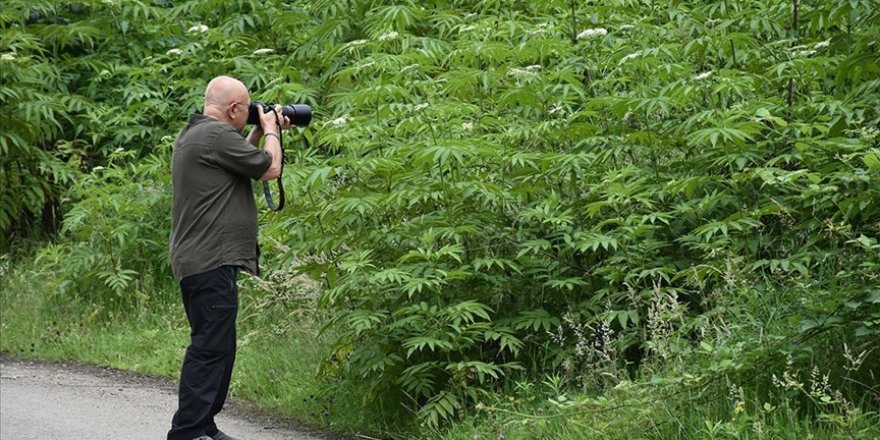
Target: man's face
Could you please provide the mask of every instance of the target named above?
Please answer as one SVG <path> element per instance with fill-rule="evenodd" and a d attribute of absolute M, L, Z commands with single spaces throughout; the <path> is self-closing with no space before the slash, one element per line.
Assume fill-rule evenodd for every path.
<path fill-rule="evenodd" d="M 239 94 L 236 100 L 231 103 L 228 110 L 228 114 L 233 127 L 238 131 L 241 132 L 247 123 L 250 101 L 249 95 L 245 92 Z"/>

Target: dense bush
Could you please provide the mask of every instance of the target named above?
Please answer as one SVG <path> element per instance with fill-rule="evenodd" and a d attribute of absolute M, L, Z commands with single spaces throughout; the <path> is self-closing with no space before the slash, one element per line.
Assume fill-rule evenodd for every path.
<path fill-rule="evenodd" d="M 312 103 L 318 116 L 312 126 L 287 138 L 289 164 L 284 175 L 290 209 L 263 217 L 268 267 L 295 266 L 325 283 L 321 304 L 333 311 L 340 336 L 323 373 L 362 377 L 373 387 L 367 399 L 412 408 L 424 423 L 436 427 L 515 379 L 527 382 L 553 376 L 580 390 L 599 395 L 629 380 L 705 388 L 724 380 L 748 386 L 759 397 L 773 389 L 772 374 L 823 366 L 846 401 L 876 405 L 880 331 L 880 120 L 879 9 L 869 0 L 804 3 L 785 1 L 641 1 L 391 2 L 360 0 L 265 2 L 204 0 L 171 5 L 134 2 L 12 2 L 1 17 L 3 62 L 2 169 L 6 180 L 0 226 L 10 234 L 73 181 L 80 182 L 62 232 L 100 255 L 102 270 L 85 273 L 120 291 L 137 275 L 167 276 L 162 235 L 167 208 L 161 173 L 151 172 L 149 186 L 136 179 L 146 165 L 167 166 L 167 150 L 145 160 L 196 106 L 205 81 L 223 72 L 243 79 L 257 100 Z M 135 194 L 146 201 L 114 218 L 100 211 Z M 90 172 L 108 159 L 118 166 Z M 808 409 L 811 394 L 798 394 Z"/>

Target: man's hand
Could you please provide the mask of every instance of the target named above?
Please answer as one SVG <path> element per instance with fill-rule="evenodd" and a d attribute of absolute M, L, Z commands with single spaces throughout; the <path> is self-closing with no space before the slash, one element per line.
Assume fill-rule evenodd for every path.
<path fill-rule="evenodd" d="M 273 133 L 277 134 L 282 129 L 288 129 L 291 125 L 289 119 L 283 116 L 281 105 L 276 105 L 273 112 L 263 113 L 261 109 L 259 113 L 260 119 L 260 124 L 265 134 Z M 280 127 L 277 123 L 280 122 Z"/>

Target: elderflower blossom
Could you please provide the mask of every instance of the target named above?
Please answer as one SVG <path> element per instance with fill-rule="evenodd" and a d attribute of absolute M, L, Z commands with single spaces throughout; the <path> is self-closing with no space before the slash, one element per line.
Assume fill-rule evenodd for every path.
<path fill-rule="evenodd" d="M 209 30 L 208 26 L 207 26 L 203 24 L 198 24 L 200 25 L 195 25 L 189 28 L 187 32 L 190 33 L 203 33 L 208 31 Z"/>
<path fill-rule="evenodd" d="M 608 31 L 603 28 L 596 28 L 592 29 L 587 29 L 583 31 L 577 35 L 576 40 L 588 39 L 592 39 L 597 37 L 601 37 L 607 35 Z"/>
<path fill-rule="evenodd" d="M 637 52 L 633 53 L 632 53 L 625 56 L 619 61 L 619 65 L 621 65 L 625 63 L 641 56 L 641 54 Z"/>
<path fill-rule="evenodd" d="M 348 115 L 346 115 L 335 119 L 331 121 L 332 124 L 337 127 L 341 127 L 347 124 L 348 120 Z"/>
<path fill-rule="evenodd" d="M 530 35 L 544 35 L 548 30 L 549 24 L 547 23 L 539 23 L 536 28 L 527 32 Z"/>
<path fill-rule="evenodd" d="M 178 48 L 172 48 L 165 53 L 168 55 L 180 55 L 182 52 L 182 50 Z"/>
<path fill-rule="evenodd" d="M 379 37 L 379 41 L 387 41 L 396 39 L 399 35 L 399 33 L 395 31 L 394 31 L 387 33 Z"/>
<path fill-rule="evenodd" d="M 536 75 L 535 69 L 523 68 L 525 69 L 517 68 L 512 68 L 507 72 L 507 76 L 519 78 L 520 77 L 528 77 Z"/>
<path fill-rule="evenodd" d="M 251 54 L 255 55 L 259 55 L 268 54 L 274 53 L 274 50 L 270 48 L 261 48 L 256 50 Z"/>
<path fill-rule="evenodd" d="M 370 41 L 365 39 L 362 39 L 358 40 L 354 40 L 346 44 L 345 46 L 350 48 L 351 47 L 359 46 L 367 44 Z"/>
<path fill-rule="evenodd" d="M 693 79 L 698 81 L 701 80 L 707 79 L 709 77 L 713 74 L 713 71 L 707 71 L 699 74 L 695 76 L 694 77 Z"/>

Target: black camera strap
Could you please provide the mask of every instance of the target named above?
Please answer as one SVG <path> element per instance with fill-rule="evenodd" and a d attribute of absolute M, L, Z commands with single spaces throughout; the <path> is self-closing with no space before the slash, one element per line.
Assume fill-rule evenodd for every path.
<path fill-rule="evenodd" d="M 278 129 L 278 137 L 281 154 L 281 168 L 277 180 L 276 178 L 279 194 L 279 202 L 277 206 L 275 204 L 272 197 L 270 189 L 270 184 L 267 180 L 262 182 L 264 195 L 268 206 L 272 211 L 280 211 L 283 207 L 285 203 L 285 195 L 282 178 L 285 159 L 285 155 L 280 121 L 276 112 L 275 118 Z"/>

